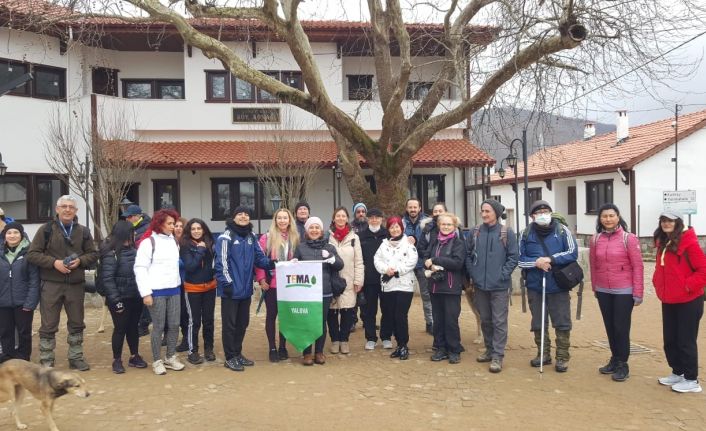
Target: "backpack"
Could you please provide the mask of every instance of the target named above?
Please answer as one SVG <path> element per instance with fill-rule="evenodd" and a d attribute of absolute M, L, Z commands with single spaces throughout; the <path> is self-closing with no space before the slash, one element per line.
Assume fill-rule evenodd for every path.
<path fill-rule="evenodd" d="M 502 224 L 500 229 L 499 238 L 505 249 L 507 249 L 507 239 L 508 229 L 506 225 Z M 474 227 L 473 231 L 474 251 L 477 246 L 477 238 L 479 237 L 480 229 L 480 223 Z"/>
<path fill-rule="evenodd" d="M 564 216 L 559 213 L 555 212 L 551 214 L 552 220 L 559 222 L 555 224 L 555 235 L 558 236 L 566 234 L 561 225 L 569 227 L 568 223 Z M 528 239 L 530 226 L 527 226 L 522 233 L 522 240 L 525 241 Z"/>
<path fill-rule="evenodd" d="M 97 266 L 94 277 L 95 293 L 97 293 L 101 296 L 106 297 L 106 291 L 102 275 L 103 270 L 102 266 L 103 262 L 103 256 L 101 256 L 99 263 Z M 111 250 L 116 261 L 116 270 L 120 262 L 120 256 L 117 255 L 114 250 Z"/>
<path fill-rule="evenodd" d="M 623 237 L 622 237 L 624 248 L 627 252 L 628 246 L 628 240 L 630 233 L 624 230 L 623 231 Z M 597 244 L 597 241 L 602 233 L 603 232 L 595 233 L 592 237 L 591 242 L 593 245 Z"/>

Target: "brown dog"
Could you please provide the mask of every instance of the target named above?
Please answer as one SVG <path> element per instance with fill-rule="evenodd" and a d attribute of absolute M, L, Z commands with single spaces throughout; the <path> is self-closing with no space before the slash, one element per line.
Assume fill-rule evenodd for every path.
<path fill-rule="evenodd" d="M 472 282 L 465 280 L 464 283 L 464 288 L 465 296 L 470 307 L 475 317 L 476 321 L 476 337 L 473 342 L 475 344 L 483 344 L 483 338 L 481 328 L 481 323 L 480 316 L 473 302 L 473 298 L 475 293 L 475 288 Z"/>
<path fill-rule="evenodd" d="M 0 402 L 11 401 L 13 405 L 13 414 L 17 429 L 26 429 L 27 425 L 22 423 L 19 416 L 19 411 L 24 395 L 25 390 L 30 392 L 41 404 L 41 410 L 46 419 L 51 431 L 59 431 L 52 417 L 54 401 L 58 398 L 68 393 L 73 393 L 80 397 L 88 397 L 90 394 L 83 379 L 72 373 L 64 372 L 40 366 L 23 360 L 14 359 L 3 363 L 0 367 Z"/>

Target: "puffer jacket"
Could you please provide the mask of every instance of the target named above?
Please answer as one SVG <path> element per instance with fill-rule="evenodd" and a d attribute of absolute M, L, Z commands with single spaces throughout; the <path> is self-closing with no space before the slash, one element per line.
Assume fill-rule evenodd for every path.
<path fill-rule="evenodd" d="M 431 252 L 430 259 L 434 265 L 444 267 L 444 278 L 440 281 L 435 281 L 429 277 L 430 292 L 434 294 L 450 294 L 459 295 L 462 293 L 464 280 L 465 277 L 464 272 L 466 253 L 464 241 L 456 232 L 456 236 L 444 244 L 440 244 L 438 235 L 432 238 L 429 249 Z"/>
<path fill-rule="evenodd" d="M 295 251 L 293 257 L 301 261 L 320 260 L 325 260 L 322 253 L 323 249 L 327 251 L 330 257 L 335 257 L 335 262 L 331 264 L 326 263 L 322 264 L 322 297 L 332 297 L 331 280 L 331 273 L 340 271 L 344 266 L 343 260 L 338 255 L 335 247 L 322 238 L 318 240 L 312 240 L 308 239 L 301 243 L 299 245 Z"/>
<path fill-rule="evenodd" d="M 354 289 L 354 285 L 363 287 L 364 281 L 364 266 L 360 240 L 357 234 L 351 230 L 340 243 L 331 232 L 329 238 L 329 243 L 335 247 L 337 254 L 342 260 L 344 265 L 340 272 L 340 276 L 346 280 L 346 288 L 340 296 L 332 301 L 330 309 L 343 309 L 356 307 L 356 293 Z"/>
<path fill-rule="evenodd" d="M 380 275 L 376 269 L 374 263 L 374 257 L 376 253 L 383 241 L 387 236 L 388 232 L 382 225 L 377 232 L 372 232 L 369 227 L 358 234 L 361 244 L 361 249 L 363 254 L 364 272 L 364 285 L 369 286 L 380 286 Z"/>
<path fill-rule="evenodd" d="M 0 295 L 0 307 L 22 307 L 29 310 L 34 310 L 39 302 L 40 279 L 40 272 L 38 267 L 28 261 L 27 256 L 29 246 L 29 242 L 24 238 L 18 246 L 20 249 L 17 253 L 15 258 L 11 264 L 6 256 L 6 244 L 0 246 Z"/>
<path fill-rule="evenodd" d="M 624 231 L 621 226 L 613 232 L 601 232 L 592 237 L 590 243 L 590 265 L 592 289 L 596 291 L 624 294 L 630 294 L 635 298 L 642 299 L 644 288 L 644 268 L 639 241 L 635 235 Z"/>
<path fill-rule="evenodd" d="M 253 278 L 255 266 L 265 269 L 270 269 L 272 262 L 263 252 L 254 234 L 250 233 L 245 238 L 230 229 L 226 229 L 219 237 L 216 244 L 216 253 L 215 268 L 217 284 L 217 296 L 222 297 L 228 297 L 232 299 L 239 300 L 250 298 L 253 293 Z"/>
<path fill-rule="evenodd" d="M 198 246 L 191 241 L 188 245 L 182 245 L 180 248 L 180 258 L 183 263 L 184 274 L 181 281 L 193 284 L 202 284 L 211 282 L 215 279 L 214 262 L 214 252 L 206 247 Z"/>
<path fill-rule="evenodd" d="M 534 228 L 535 222 L 530 223 L 527 233 L 523 233 L 520 243 L 520 254 L 519 267 L 526 271 L 526 288 L 538 292 L 542 292 L 543 278 L 546 275 L 546 293 L 558 293 L 563 291 L 557 284 L 551 270 L 546 272 L 536 267 L 535 262 L 540 257 L 550 257 L 552 267 L 565 265 L 578 260 L 578 249 L 575 240 L 568 227 L 553 219 L 551 223 L 551 232 L 544 239 L 548 251 L 551 256 L 546 256 L 537 232 Z"/>
<path fill-rule="evenodd" d="M 178 288 L 181 284 L 179 250 L 175 238 L 171 235 L 160 234 L 153 232 L 151 236 L 154 240 L 154 251 L 152 245 L 152 241 L 147 238 L 141 242 L 137 250 L 134 267 L 134 271 L 137 284 L 142 297 L 152 295 L 153 291 L 157 290 Z"/>
<path fill-rule="evenodd" d="M 394 245 L 386 238 L 376 252 L 374 258 L 374 267 L 380 275 L 386 274 L 388 268 L 394 268 L 398 274 L 389 279 L 389 281 L 381 283 L 382 292 L 390 292 L 394 291 L 413 292 L 416 281 L 414 270 L 417 264 L 418 258 L 416 247 L 410 243 L 405 235 Z"/>
<path fill-rule="evenodd" d="M 656 266 L 652 281 L 658 298 L 664 303 L 672 304 L 689 302 L 703 295 L 706 284 L 706 257 L 699 246 L 696 234 L 693 228 L 683 231 L 676 253 L 671 252 L 661 245 L 657 244 Z"/>
<path fill-rule="evenodd" d="M 120 253 L 120 258 L 118 261 L 115 251 L 104 246 L 101 250 L 101 270 L 100 275 L 105 288 L 107 304 L 112 307 L 126 299 L 135 299 L 141 297 L 137 284 L 134 269 L 135 259 L 138 251 L 133 247 L 123 248 Z"/>

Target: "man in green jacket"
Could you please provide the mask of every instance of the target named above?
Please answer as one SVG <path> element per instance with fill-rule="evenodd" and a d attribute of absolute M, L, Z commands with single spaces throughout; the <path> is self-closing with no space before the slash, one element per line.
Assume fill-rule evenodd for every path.
<path fill-rule="evenodd" d="M 40 364 L 53 368 L 55 360 L 54 350 L 56 346 L 55 334 L 58 330 L 62 305 L 67 315 L 68 321 L 68 356 L 70 368 L 85 371 L 90 368 L 83 355 L 84 299 L 85 269 L 94 266 L 98 259 L 98 253 L 88 228 L 79 224 L 76 217 L 77 209 L 77 201 L 73 196 L 65 195 L 58 199 L 56 207 L 57 217 L 39 228 L 30 246 L 27 257 L 29 262 L 40 267 L 40 276 L 42 283 L 40 298 L 41 325 L 39 330 L 40 338 Z"/>

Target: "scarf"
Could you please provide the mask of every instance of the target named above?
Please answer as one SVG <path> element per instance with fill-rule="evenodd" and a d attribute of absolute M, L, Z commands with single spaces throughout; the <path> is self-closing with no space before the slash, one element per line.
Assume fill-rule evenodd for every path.
<path fill-rule="evenodd" d="M 541 236 L 544 237 L 548 236 L 550 233 L 554 232 L 555 228 L 556 221 L 552 220 L 548 225 L 544 226 L 540 225 L 537 223 L 533 223 L 535 231 Z"/>
<path fill-rule="evenodd" d="M 307 239 L 306 242 L 308 246 L 314 249 L 323 249 L 324 247 L 327 243 L 327 241 L 325 241 L 323 237 L 315 240 L 309 239 Z"/>
<path fill-rule="evenodd" d="M 401 239 L 404 237 L 404 233 L 403 233 L 396 237 L 392 237 L 388 235 L 388 240 L 391 246 L 396 247 L 398 247 Z"/>
<path fill-rule="evenodd" d="M 30 243 L 26 238 L 22 238 L 21 242 L 15 247 L 10 247 L 6 242 L 5 257 L 11 265 L 21 251 L 28 247 Z"/>
<path fill-rule="evenodd" d="M 244 238 L 252 234 L 253 225 L 250 222 L 247 226 L 243 226 L 237 225 L 234 221 L 230 220 L 226 224 L 227 228 L 229 229 L 239 236 L 244 237 Z"/>
<path fill-rule="evenodd" d="M 342 242 L 345 237 L 347 236 L 350 231 L 350 226 L 346 224 L 343 228 L 339 228 L 334 226 L 333 236 L 338 242 Z"/>
<path fill-rule="evenodd" d="M 456 232 L 454 229 L 454 231 L 447 235 L 442 234 L 444 233 L 439 232 L 437 237 L 439 242 L 440 246 L 446 245 L 449 242 L 454 238 L 456 237 Z"/>

